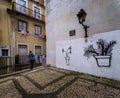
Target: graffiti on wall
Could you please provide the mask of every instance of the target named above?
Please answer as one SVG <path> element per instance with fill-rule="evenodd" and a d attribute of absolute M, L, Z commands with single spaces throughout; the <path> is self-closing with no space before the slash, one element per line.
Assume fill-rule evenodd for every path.
<path fill-rule="evenodd" d="M 113 40 L 109 42 L 106 42 L 106 41 L 102 39 L 98 39 L 98 41 L 96 43 L 98 47 L 97 48 L 96 50 L 93 46 L 94 45 L 90 45 L 84 49 L 84 56 L 90 58 L 92 55 L 94 57 L 99 68 L 100 67 L 110 67 L 111 66 L 111 62 L 112 52 L 114 46 L 117 42 Z"/>
<path fill-rule="evenodd" d="M 70 47 L 72 46 L 68 47 L 68 49 L 64 50 L 66 49 L 62 49 L 62 53 L 66 54 L 65 55 L 65 57 L 66 65 L 70 65 L 70 55 L 72 52 L 71 48 L 72 50 L 72 48 Z"/>

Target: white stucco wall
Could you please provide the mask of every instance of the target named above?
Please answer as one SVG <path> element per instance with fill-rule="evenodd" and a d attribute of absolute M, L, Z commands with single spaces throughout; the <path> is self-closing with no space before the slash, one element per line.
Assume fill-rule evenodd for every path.
<path fill-rule="evenodd" d="M 46 0 L 46 31 L 47 43 L 46 41 L 47 47 L 47 64 L 52 64 L 50 65 L 55 66 L 56 62 L 56 41 L 59 40 L 73 39 L 77 38 L 81 36 L 82 38 L 84 35 L 85 34 L 81 32 L 84 32 L 81 26 L 79 25 L 78 20 L 76 15 L 82 6 L 83 6 L 90 3 L 96 0 Z M 76 36 L 72 37 L 69 37 L 69 31 L 75 29 L 77 33 L 76 32 Z M 82 33 L 79 33 L 80 32 Z"/>
<path fill-rule="evenodd" d="M 114 30 L 116 31 L 105 32 L 101 32 L 103 33 L 96 34 L 88 38 L 88 42 L 86 43 L 84 38 L 74 39 L 75 40 L 58 41 L 56 43 L 56 66 L 60 68 L 72 70 L 80 72 L 87 73 L 97 76 L 105 77 L 114 79 L 119 80 L 120 80 L 120 49 L 120 30 Z M 108 42 L 112 40 L 115 40 L 117 43 L 113 48 L 112 54 L 111 67 L 98 67 L 96 61 L 93 57 L 90 57 L 88 60 L 87 57 L 83 56 L 84 52 L 84 48 L 92 44 L 93 46 L 97 47 L 96 43 L 98 40 L 99 39 L 103 39 L 107 41 Z M 72 47 L 72 52 L 73 53 L 69 54 L 70 58 L 70 65 L 66 65 L 65 58 L 64 59 L 65 55 L 66 54 L 62 53 L 62 49 L 66 49 L 65 50 L 70 46 Z"/>
<path fill-rule="evenodd" d="M 88 29 L 88 33 L 89 37 L 93 35 L 98 33 L 111 31 L 120 29 L 120 0 L 46 0 L 46 27 L 47 43 L 46 41 L 47 47 L 46 45 L 47 51 L 47 64 L 52 64 L 50 65 L 55 66 L 56 64 L 56 41 L 74 40 L 79 38 L 83 38 L 84 36 L 84 32 L 83 28 L 79 23 L 76 15 L 81 8 L 83 8 L 87 13 L 87 17 L 85 23 L 91 27 Z M 76 35 L 71 37 L 69 35 L 69 31 L 75 29 L 76 33 Z"/>

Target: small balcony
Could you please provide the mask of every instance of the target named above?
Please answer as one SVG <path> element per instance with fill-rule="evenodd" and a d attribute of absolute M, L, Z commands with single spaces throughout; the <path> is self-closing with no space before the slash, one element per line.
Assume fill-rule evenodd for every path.
<path fill-rule="evenodd" d="M 33 10 L 26 7 L 15 2 L 13 2 L 12 7 L 12 9 L 9 9 L 8 7 L 7 11 L 9 14 L 18 15 L 25 18 L 29 18 L 35 20 L 45 23 L 45 16 L 40 13 L 41 12 L 33 11 Z"/>
<path fill-rule="evenodd" d="M 44 4 L 44 0 L 41 0 L 37 2 L 36 0 L 29 0 L 39 6 L 42 6 L 40 7 L 45 8 Z"/>

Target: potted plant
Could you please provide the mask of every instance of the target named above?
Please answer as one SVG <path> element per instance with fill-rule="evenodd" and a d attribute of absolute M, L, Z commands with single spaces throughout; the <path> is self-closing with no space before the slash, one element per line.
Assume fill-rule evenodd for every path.
<path fill-rule="evenodd" d="M 106 41 L 102 39 L 98 39 L 98 42 L 96 42 L 98 47 L 97 48 L 96 50 L 93 46 L 94 45 L 91 45 L 87 47 L 86 47 L 84 51 L 85 51 L 84 56 L 88 57 L 89 59 L 92 55 L 96 60 L 97 64 L 99 67 L 110 67 L 111 63 L 111 59 L 113 47 L 116 43 L 116 41 L 113 41 L 113 40 L 109 42 L 106 42 Z"/>

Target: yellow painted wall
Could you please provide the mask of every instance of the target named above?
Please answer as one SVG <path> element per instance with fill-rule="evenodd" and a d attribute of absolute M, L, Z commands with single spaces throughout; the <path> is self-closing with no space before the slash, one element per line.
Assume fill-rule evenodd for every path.
<path fill-rule="evenodd" d="M 29 34 L 26 36 L 22 35 L 19 31 L 18 33 L 18 19 L 20 19 L 26 21 L 28 24 L 28 28 L 26 29 L 30 32 L 33 32 L 34 34 L 34 25 L 36 24 L 41 26 L 42 28 L 42 34 L 46 35 L 44 34 L 46 34 L 45 31 L 45 24 L 35 21 L 29 19 L 25 19 L 21 17 L 16 15 L 17 16 L 12 15 L 12 16 L 8 14 L 7 9 L 8 8 L 12 8 L 12 3 L 8 2 L 4 2 L 4 0 L 1 0 L 0 3 L 0 46 L 5 46 L 3 45 L 12 46 L 13 48 L 16 48 L 11 50 L 15 50 L 13 54 L 17 54 L 18 53 L 17 44 L 19 43 L 23 43 L 29 45 L 28 50 L 29 48 L 28 52 L 30 50 L 34 51 L 34 47 L 36 47 L 33 45 L 38 45 L 42 46 L 42 53 L 44 53 L 45 55 L 46 51 L 46 42 L 42 39 L 41 39 L 37 36 L 33 34 Z M 32 6 L 33 4 L 32 2 L 28 0 L 28 5 L 29 9 L 31 9 L 34 7 Z M 15 37 L 14 39 L 12 35 L 14 31 L 15 33 Z M 16 0 L 12 0 L 12 2 L 16 2 Z M 42 15 L 44 11 L 44 10 L 42 7 L 43 11 L 42 9 Z M 15 47 L 14 47 L 14 43 L 15 43 Z"/>
<path fill-rule="evenodd" d="M 16 36 L 14 37 L 16 37 L 15 40 L 16 47 L 15 45 L 16 50 L 15 54 L 19 54 L 18 53 L 17 45 L 18 43 L 25 44 L 29 45 L 28 49 L 30 49 L 27 51 L 31 51 L 29 50 L 34 51 L 34 45 L 38 45 L 42 46 L 42 53 L 44 53 L 45 55 L 46 51 L 46 42 L 42 39 L 37 36 L 38 35 L 34 35 L 34 31 L 35 33 L 34 29 L 34 25 L 36 24 L 41 26 L 42 28 L 42 34 L 45 35 L 45 25 L 41 23 L 36 22 L 21 18 L 22 17 L 15 17 L 16 19 L 15 18 L 12 24 L 14 28 Z M 18 32 L 18 19 L 22 20 L 27 22 L 28 26 L 27 25 L 27 29 L 29 33 L 30 34 L 26 35 L 26 36 L 21 34 L 21 32 Z"/>
<path fill-rule="evenodd" d="M 46 34 L 45 31 L 45 24 L 35 21 L 29 19 L 25 19 L 21 17 L 17 16 L 14 16 L 14 20 L 12 24 L 11 22 L 11 24 L 13 28 L 13 33 L 15 30 L 15 47 L 16 51 L 15 49 L 15 54 L 18 54 L 18 44 L 24 44 L 28 45 L 28 53 L 30 50 L 34 52 L 35 45 L 39 45 L 42 46 L 42 53 L 45 54 L 46 52 L 46 42 L 42 39 L 41 39 L 36 35 L 34 35 L 34 27 L 35 23 L 36 25 L 40 25 L 42 28 L 42 34 L 45 35 Z M 18 19 L 23 20 L 21 21 L 26 21 L 27 23 L 27 31 L 31 33 L 32 31 L 33 34 L 29 34 L 26 36 L 22 35 L 21 32 L 18 32 Z M 28 4 L 28 8 L 32 10 L 33 10 L 33 2 L 29 1 Z M 45 10 L 44 8 L 40 8 L 43 9 L 41 11 L 41 13 L 42 15 Z M 30 15 L 34 13 L 32 12 L 30 13 L 28 14 Z M 14 2 L 16 1 L 14 0 L 13 0 Z"/>
<path fill-rule="evenodd" d="M 28 8 L 33 10 L 33 2 L 29 0 L 27 0 L 28 2 Z M 41 14 L 45 15 L 45 8 L 41 7 Z M 41 0 L 39 1 L 41 5 L 42 3 L 44 6 L 44 0 Z M 12 0 L 12 2 L 16 2 L 16 0 Z"/>
<path fill-rule="evenodd" d="M 8 14 L 6 10 L 7 10 L 7 7 L 9 7 L 9 4 L 5 2 L 1 1 L 0 2 L 0 45 L 3 46 L 9 46 L 10 44 L 10 30 L 9 25 L 10 27 L 9 23 L 10 19 Z"/>

